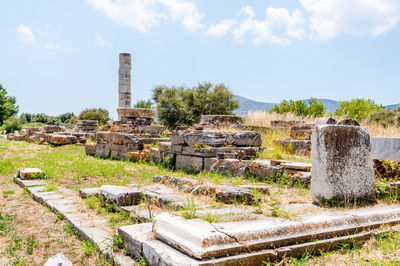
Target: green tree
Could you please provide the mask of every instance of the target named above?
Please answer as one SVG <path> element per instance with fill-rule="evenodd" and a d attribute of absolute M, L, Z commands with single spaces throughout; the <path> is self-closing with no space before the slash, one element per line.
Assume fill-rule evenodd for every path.
<path fill-rule="evenodd" d="M 99 123 L 99 125 L 103 125 L 110 121 L 111 119 L 107 110 L 100 108 L 89 108 L 91 109 L 86 109 L 81 112 L 78 117 L 78 120 L 97 120 Z"/>
<path fill-rule="evenodd" d="M 1 126 L 4 122 L 4 121 L 18 113 L 19 108 L 16 104 L 16 98 L 11 96 L 8 96 L 6 89 L 0 84 L 0 124 Z"/>
<path fill-rule="evenodd" d="M 314 117 L 319 117 L 324 115 L 325 113 L 326 108 L 323 103 L 319 102 L 318 101 L 318 100 L 314 98 L 309 98 L 306 104 L 306 102 L 300 100 L 296 101 L 291 100 L 287 101 L 288 100 L 283 100 L 280 104 L 273 107 L 271 111 L 271 112 L 275 112 L 281 114 L 291 113 L 296 115 L 298 116 L 307 117 L 311 116 Z"/>
<path fill-rule="evenodd" d="M 199 83 L 198 86 L 192 88 L 176 87 L 158 86 L 153 89 L 153 99 L 157 106 L 158 117 L 161 122 L 169 128 L 171 129 L 178 125 L 192 125 L 199 122 L 201 115 L 210 115 L 214 114 L 227 115 L 233 114 L 233 111 L 239 107 L 239 102 L 235 100 L 234 96 L 225 85 L 221 84 L 215 86 L 210 83 Z"/>
<path fill-rule="evenodd" d="M 151 109 L 153 108 L 153 104 L 151 100 L 139 100 L 134 106 L 134 108 L 142 108 Z"/>
<path fill-rule="evenodd" d="M 382 105 L 379 105 L 374 101 L 370 99 L 352 99 L 349 101 L 344 101 L 340 102 L 339 108 L 335 111 L 335 115 L 348 118 L 357 120 L 361 120 L 368 117 L 372 112 L 380 110 L 384 108 Z"/>

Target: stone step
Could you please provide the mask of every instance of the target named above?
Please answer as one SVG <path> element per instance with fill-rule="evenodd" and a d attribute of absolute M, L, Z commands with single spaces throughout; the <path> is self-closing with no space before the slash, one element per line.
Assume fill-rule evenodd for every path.
<path fill-rule="evenodd" d="M 134 261 L 130 258 L 120 253 L 114 253 L 112 249 L 113 243 L 113 237 L 111 228 L 108 228 L 108 221 L 105 219 L 99 218 L 92 214 L 86 213 L 82 213 L 79 209 L 79 205 L 73 191 L 63 188 L 53 192 L 41 192 L 45 190 L 45 186 L 37 186 L 39 182 L 33 182 L 30 180 L 23 180 L 15 177 L 14 182 L 26 190 L 29 195 L 31 195 L 34 200 L 51 209 L 55 213 L 70 223 L 83 240 L 91 241 L 97 245 L 101 253 L 107 257 L 113 259 L 115 264 L 123 266 L 134 265 Z"/>

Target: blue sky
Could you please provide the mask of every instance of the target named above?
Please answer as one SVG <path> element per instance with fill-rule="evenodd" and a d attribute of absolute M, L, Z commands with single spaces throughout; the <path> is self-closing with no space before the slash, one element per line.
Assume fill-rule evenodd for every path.
<path fill-rule="evenodd" d="M 269 102 L 278 102 L 284 99 L 303 99 L 311 97 L 343 100 L 353 98 L 371 98 L 382 104 L 400 103 L 400 0 L 217 0 L 34 0 L 0 1 L 2 16 L 0 23 L 0 82 L 8 91 L 10 95 L 16 96 L 21 112 L 42 112 L 53 115 L 71 111 L 78 114 L 83 108 L 100 107 L 108 109 L 114 116 L 118 101 L 117 90 L 118 53 L 122 52 L 132 53 L 133 59 L 132 87 L 133 101 L 150 98 L 152 88 L 159 84 L 192 86 L 203 81 L 226 84 L 236 94 L 255 100 Z"/>

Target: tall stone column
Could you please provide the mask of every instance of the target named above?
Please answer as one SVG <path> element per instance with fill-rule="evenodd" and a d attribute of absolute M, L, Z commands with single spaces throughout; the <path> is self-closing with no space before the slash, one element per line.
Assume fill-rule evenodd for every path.
<path fill-rule="evenodd" d="M 118 86 L 119 96 L 119 103 L 118 107 L 121 108 L 131 108 L 131 54 L 127 53 L 120 53 L 119 58 L 119 82 Z"/>

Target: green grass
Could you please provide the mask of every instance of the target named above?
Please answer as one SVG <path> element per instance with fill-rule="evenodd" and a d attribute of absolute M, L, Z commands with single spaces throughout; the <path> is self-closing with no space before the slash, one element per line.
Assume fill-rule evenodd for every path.
<path fill-rule="evenodd" d="M 8 234 L 12 229 L 13 231 L 13 226 L 12 222 L 16 219 L 16 216 L 3 213 L 0 212 L 0 236 L 4 236 Z"/>

